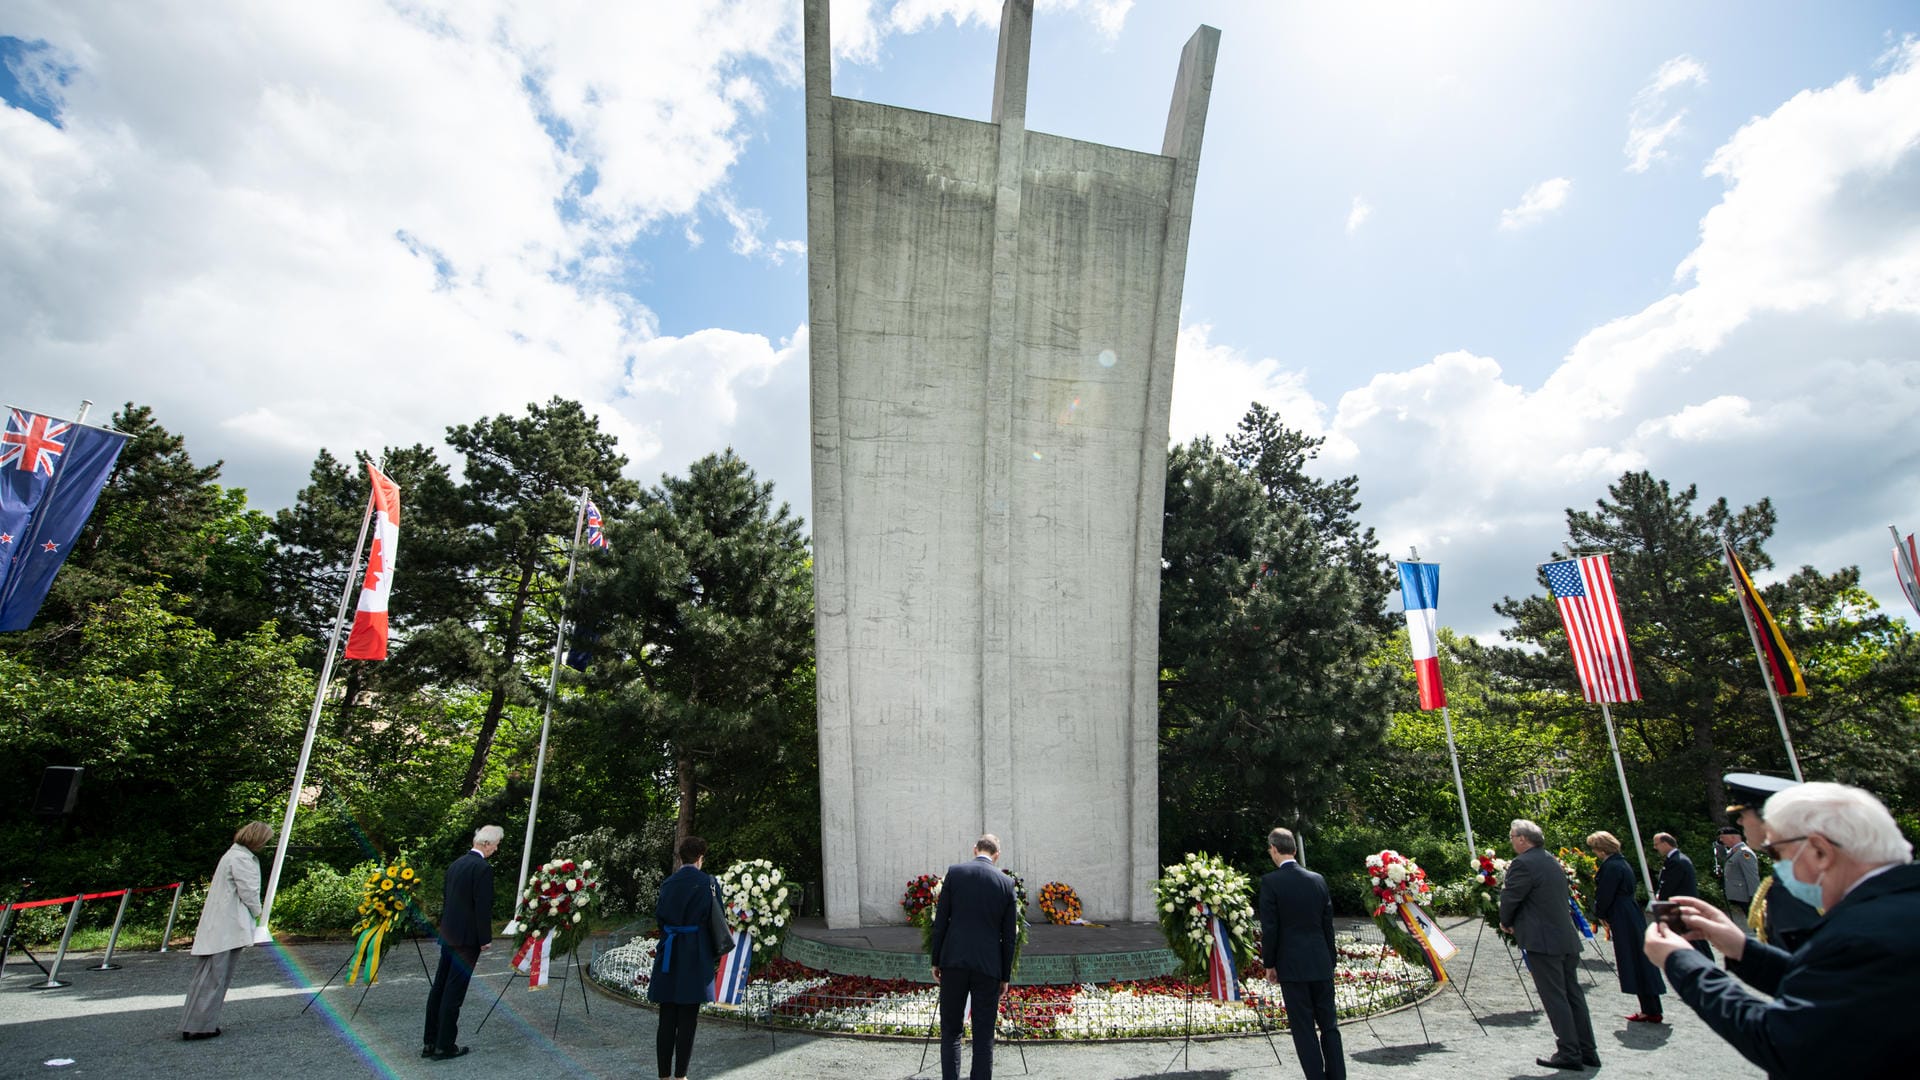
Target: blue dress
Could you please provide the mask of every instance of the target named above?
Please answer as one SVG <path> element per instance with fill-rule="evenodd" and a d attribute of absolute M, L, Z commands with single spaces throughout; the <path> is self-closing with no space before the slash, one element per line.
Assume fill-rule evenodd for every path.
<path fill-rule="evenodd" d="M 713 1001 L 713 982 L 717 966 L 716 946 L 707 925 L 714 895 L 712 878 L 694 865 L 685 865 L 668 877 L 662 885 L 654 913 L 664 934 L 656 952 L 647 996 L 650 1002 L 676 1004 L 699 1004 Z"/>

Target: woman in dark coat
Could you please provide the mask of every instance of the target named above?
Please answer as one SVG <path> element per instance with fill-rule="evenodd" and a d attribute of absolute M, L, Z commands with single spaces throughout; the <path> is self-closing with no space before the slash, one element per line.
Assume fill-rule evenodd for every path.
<path fill-rule="evenodd" d="M 663 1078 L 686 1078 L 700 1006 L 713 1000 L 713 982 L 719 957 L 708 922 L 715 895 L 713 879 L 701 870 L 708 844 L 694 835 L 681 839 L 675 851 L 681 866 L 662 883 L 654 914 L 662 932 L 648 989 L 648 1000 L 659 1005 L 660 1018 L 656 1041 L 659 1075 Z"/>
<path fill-rule="evenodd" d="M 1638 995 L 1640 1010 L 1626 1017 L 1629 1022 L 1662 1023 L 1661 998 L 1666 988 L 1659 970 L 1646 957 L 1643 950 L 1646 922 L 1636 897 L 1637 878 L 1622 854 L 1620 841 L 1610 832 L 1601 831 L 1590 835 L 1586 840 L 1599 863 L 1595 885 L 1595 915 L 1610 929 L 1614 947 L 1617 973 L 1621 992 Z"/>

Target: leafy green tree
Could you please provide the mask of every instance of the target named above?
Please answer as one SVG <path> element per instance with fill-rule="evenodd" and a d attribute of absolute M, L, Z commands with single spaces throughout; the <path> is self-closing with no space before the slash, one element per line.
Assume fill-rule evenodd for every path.
<path fill-rule="evenodd" d="M 92 608 L 134 586 L 164 584 L 197 623 L 226 638 L 243 635 L 275 617 L 263 570 L 269 546 L 264 515 L 248 509 L 245 491 L 222 488 L 217 482 L 222 465 L 196 466 L 180 437 L 163 428 L 150 408 L 130 403 L 112 417 L 110 426 L 130 436 L 30 631 L 9 642 L 13 648 L 34 650 L 44 662 L 57 662 L 72 649 Z"/>
<path fill-rule="evenodd" d="M 800 521 L 732 450 L 695 461 L 685 477 L 666 476 L 642 497 L 637 513 L 608 531 L 613 550 L 586 568 L 581 596 L 582 623 L 595 637 L 585 693 L 575 705 L 585 737 L 627 759 L 634 783 L 646 775 L 646 756 L 657 752 L 671 788 L 678 838 L 692 833 L 702 791 L 722 801 L 769 794 L 762 781 L 792 789 L 812 767 L 807 753 L 794 744 L 811 741 L 810 700 L 796 681 L 812 659 L 811 565 Z"/>
<path fill-rule="evenodd" d="M 1162 841 L 1164 851 L 1235 850 L 1279 822 L 1311 822 L 1328 808 L 1338 792 L 1340 769 L 1378 746 L 1386 730 L 1394 679 L 1371 658 L 1378 639 L 1372 596 L 1343 561 L 1329 554 L 1305 511 L 1293 501 L 1269 501 L 1258 479 L 1202 438 L 1170 452 L 1165 503 L 1160 618 Z"/>
<path fill-rule="evenodd" d="M 399 554 L 389 610 L 390 654 L 386 661 L 337 660 L 343 737 L 351 738 L 362 722 L 351 715 L 362 703 L 433 686 L 449 691 L 476 683 L 485 666 L 485 650 L 475 626 L 483 598 L 473 571 L 477 543 L 464 524 L 463 503 L 447 467 L 432 448 L 419 445 L 384 449 L 375 463 L 400 486 L 402 503 Z M 323 449 L 316 457 L 307 486 L 273 519 L 272 532 L 275 542 L 266 568 L 287 625 L 305 635 L 309 665 L 317 671 L 336 617 L 370 496 L 363 459 L 344 463 Z M 366 718 L 366 723 L 385 723 L 378 716 Z"/>
<path fill-rule="evenodd" d="M 1650 833 L 1670 821 L 1697 822 L 1695 850 L 1706 847 L 1708 820 L 1723 820 L 1726 800 L 1721 775 L 1737 767 L 1786 774 L 1786 755 L 1722 554 L 1719 536 L 1728 536 L 1751 574 L 1773 566 L 1763 547 L 1777 519 L 1768 499 L 1735 512 L 1723 497 L 1696 511 L 1697 487 L 1680 489 L 1641 471 L 1622 475 L 1592 512 L 1569 510 L 1566 552 L 1609 551 L 1624 624 L 1631 642 L 1642 701 L 1613 707 L 1642 826 Z M 1811 697 L 1786 702 L 1787 717 L 1808 776 L 1841 775 L 1836 766 L 1851 760 L 1862 776 L 1874 775 L 1852 748 L 1869 728 L 1880 744 L 1912 746 L 1913 642 L 1882 617 L 1864 615 L 1853 568 L 1826 576 L 1810 567 L 1762 592 L 1808 675 Z M 1529 648 L 1499 648 L 1489 654 L 1497 671 L 1516 685 L 1551 695 L 1540 699 L 1549 716 L 1571 718 L 1602 748 L 1598 710 L 1582 701 L 1558 611 L 1549 594 L 1497 603 L 1495 611 L 1515 621 L 1503 635 Z"/>
<path fill-rule="evenodd" d="M 1373 528 L 1363 526 L 1356 517 L 1361 507 L 1357 475 L 1319 481 L 1305 471 L 1326 441 L 1284 426 L 1277 414 L 1255 401 L 1225 444 L 1225 455 L 1257 481 L 1270 508 L 1297 507 L 1311 525 L 1325 552 L 1351 572 L 1361 600 L 1360 616 L 1385 632 L 1395 621 L 1385 613 L 1385 599 L 1396 583 L 1391 563 L 1378 549 Z"/>
<path fill-rule="evenodd" d="M 32 791 L 47 765 L 79 765 L 86 768 L 78 806 L 55 843 L 27 814 L 24 799 L 0 823 L 0 875 L 32 874 L 51 888 L 86 888 L 161 882 L 187 870 L 209 870 L 234 830 L 250 818 L 272 819 L 294 768 L 312 685 L 292 646 L 265 628 L 225 641 L 173 609 L 173 599 L 161 585 L 146 585 L 90 606 L 70 663 L 49 671 L 26 656 L 0 656 L 0 769 L 10 790 Z"/>
<path fill-rule="evenodd" d="M 544 691 L 525 668 L 530 643 L 551 638 L 581 490 L 589 490 L 608 519 L 632 504 L 638 486 L 620 475 L 627 459 L 616 452 L 616 437 L 603 431 L 579 403 L 555 397 L 544 406 L 530 403 L 524 416 L 501 415 L 448 429 L 448 444 L 464 457 L 463 520 L 478 548 L 473 567 L 485 604 L 474 620 L 486 644 L 483 683 L 490 695 L 459 790 L 464 797 L 478 792 L 502 717 L 510 702 L 530 703 Z M 531 649 L 537 661 L 544 651 L 536 646 Z"/>

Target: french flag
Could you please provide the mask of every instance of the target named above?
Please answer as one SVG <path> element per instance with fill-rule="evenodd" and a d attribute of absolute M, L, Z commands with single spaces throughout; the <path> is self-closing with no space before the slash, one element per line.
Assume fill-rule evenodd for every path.
<path fill-rule="evenodd" d="M 1231 946 L 1223 920 L 1209 911 L 1208 916 L 1210 943 L 1210 953 L 1208 962 L 1209 992 L 1213 999 L 1223 1001 L 1241 1001 L 1239 980 Z"/>
<path fill-rule="evenodd" d="M 1446 701 L 1437 655 L 1438 563 L 1398 562 L 1411 653 L 1418 682 L 1421 709 L 1428 710 L 1444 708 Z"/>
<path fill-rule="evenodd" d="M 742 1001 L 751 963 L 752 953 L 751 931 L 744 928 L 734 932 L 734 948 L 722 959 L 714 981 L 714 1003 L 737 1007 Z"/>

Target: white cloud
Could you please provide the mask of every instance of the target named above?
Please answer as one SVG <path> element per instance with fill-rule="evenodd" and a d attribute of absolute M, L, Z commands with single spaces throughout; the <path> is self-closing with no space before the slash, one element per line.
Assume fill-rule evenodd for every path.
<path fill-rule="evenodd" d="M 580 399 L 619 435 L 637 470 L 683 462 L 728 437 L 741 393 L 766 392 L 767 367 L 791 354 L 763 340 L 760 364 L 739 341 L 657 339 L 657 319 L 630 282 L 635 249 L 658 240 L 698 247 L 702 211 L 724 221 L 732 252 L 772 264 L 804 256 L 803 225 L 739 202 L 728 181 L 774 94 L 793 92 L 800 78 L 799 5 L 782 0 L 626 5 L 350 0 L 321 9 L 226 2 L 97 9 L 48 1 L 14 4 L 4 33 L 44 43 L 20 75 L 60 107 L 57 127 L 19 109 L 0 107 L 0 355 L 8 357 L 8 397 L 27 406 L 66 410 L 77 396 L 147 403 L 205 459 L 226 458 L 225 476 L 270 507 L 291 495 L 314 452 L 440 441 L 445 426 L 560 395 Z M 695 354 L 723 357 L 698 377 L 674 366 Z M 836 0 L 836 14 L 857 25 L 866 5 Z M 666 387 L 642 399 L 627 395 L 629 382 Z M 690 417 L 721 426 L 697 433 Z"/>
<path fill-rule="evenodd" d="M 1708 173 L 1727 181 L 1725 195 L 1701 222 L 1699 242 L 1678 268 L 1685 288 L 1583 334 L 1537 389 L 1511 382 L 1492 358 L 1454 351 L 1399 372 L 1381 373 L 1341 395 L 1329 418 L 1310 397 L 1292 396 L 1290 407 L 1328 437 L 1325 467 L 1361 476 L 1364 516 L 1396 555 L 1416 543 L 1425 557 L 1449 563 L 1449 623 L 1469 632 L 1492 635 L 1503 625 L 1487 608 L 1496 597 L 1533 591 L 1532 567 L 1565 539 L 1564 508 L 1590 506 L 1622 471 L 1639 469 L 1742 505 L 1771 496 L 1781 520 L 1771 551 L 1783 567 L 1861 565 L 1867 585 L 1894 611 L 1897 593 L 1887 566 L 1884 522 L 1912 515 L 1910 444 L 1920 421 L 1920 42 L 1907 42 L 1871 87 L 1852 81 L 1802 93 L 1744 127 L 1714 154 Z M 1192 326 L 1182 333 L 1181 364 L 1195 357 L 1213 391 L 1240 399 L 1214 404 L 1205 429 L 1221 433 L 1253 388 L 1305 389 L 1272 360 L 1254 361 Z"/>
<path fill-rule="evenodd" d="M 1504 230 L 1517 230 L 1535 224 L 1564 205 L 1570 192 L 1572 181 L 1564 177 L 1556 177 L 1535 184 L 1524 192 L 1519 205 L 1501 211 L 1500 228 Z"/>
<path fill-rule="evenodd" d="M 1653 162 L 1666 157 L 1665 144 L 1682 131 L 1687 109 L 1673 109 L 1668 100 L 1669 93 L 1681 87 L 1706 85 L 1707 75 L 1705 67 L 1692 57 L 1683 54 L 1667 60 L 1636 94 L 1629 115 L 1629 132 L 1623 151 L 1628 159 L 1627 171 L 1644 173 Z"/>
<path fill-rule="evenodd" d="M 1682 442 L 1705 442 L 1765 431 L 1768 425 L 1753 414 L 1751 402 L 1739 395 L 1721 395 L 1703 403 L 1686 406 L 1677 413 L 1641 423 L 1635 433 L 1640 440 L 1662 435 Z"/>
<path fill-rule="evenodd" d="M 887 22 L 894 30 L 911 33 L 948 20 L 958 25 L 973 24 L 997 28 L 1004 0 L 897 0 L 888 11 Z M 1133 4 L 1133 0 L 1040 0 L 1036 5 L 1036 18 L 1050 12 L 1071 12 L 1081 15 L 1110 39 L 1118 35 Z M 837 7 L 832 14 L 838 19 L 840 13 Z"/>
<path fill-rule="evenodd" d="M 1170 412 L 1170 431 L 1173 442 L 1184 442 L 1201 435 L 1222 437 L 1231 432 L 1255 400 L 1267 405 L 1290 426 L 1313 435 L 1324 434 L 1324 409 L 1306 388 L 1304 374 L 1272 358 L 1252 359 L 1239 350 L 1211 342 L 1212 326 L 1203 323 L 1183 326 L 1177 340 L 1175 374 Z"/>
<path fill-rule="evenodd" d="M 1371 216 L 1374 208 L 1361 195 L 1354 195 L 1346 223 L 1345 230 L 1348 235 L 1354 234 Z"/>

